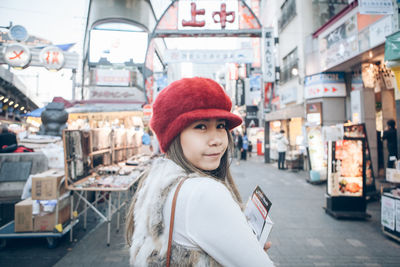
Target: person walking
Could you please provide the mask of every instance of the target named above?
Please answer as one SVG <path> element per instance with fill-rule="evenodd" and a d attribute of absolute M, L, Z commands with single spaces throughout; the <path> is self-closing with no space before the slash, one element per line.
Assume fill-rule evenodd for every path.
<path fill-rule="evenodd" d="M 278 169 L 285 169 L 285 159 L 287 148 L 289 143 L 287 139 L 284 134 L 285 132 L 286 131 L 282 130 L 278 133 L 276 137 L 277 143 L 278 159 Z"/>
<path fill-rule="evenodd" d="M 245 131 L 242 139 L 241 154 L 241 159 L 243 160 L 247 160 L 248 143 L 248 139 L 246 131 Z"/>
<path fill-rule="evenodd" d="M 387 142 L 388 155 L 387 168 L 394 168 L 394 163 L 397 159 L 397 131 L 395 125 L 395 120 L 391 119 L 387 121 L 387 127 L 385 131 L 383 132 L 382 141 L 386 140 Z"/>
<path fill-rule="evenodd" d="M 248 148 L 248 153 L 249 157 L 251 157 L 253 146 L 251 141 L 249 139 Z"/>
<path fill-rule="evenodd" d="M 233 146 L 233 141 L 229 131 L 240 125 L 242 121 L 240 117 L 230 112 L 232 103 L 220 85 L 211 79 L 196 77 L 182 79 L 172 83 L 159 93 L 153 105 L 153 114 L 150 124 L 159 141 L 161 151 L 166 153 L 165 158 L 156 159 L 148 173 L 141 180 L 127 215 L 126 234 L 127 241 L 130 246 L 130 265 L 135 266 L 196 266 L 274 266 L 266 252 L 270 245 L 261 246 L 249 225 L 240 207 L 241 197 L 231 175 L 229 168 L 229 161 Z"/>

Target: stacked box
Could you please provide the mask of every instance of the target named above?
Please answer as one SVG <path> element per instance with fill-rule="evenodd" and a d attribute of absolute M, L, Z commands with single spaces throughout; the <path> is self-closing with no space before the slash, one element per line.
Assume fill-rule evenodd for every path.
<path fill-rule="evenodd" d="M 32 176 L 32 199 L 37 200 L 46 200 L 57 199 L 57 191 L 64 176 L 64 170 L 56 169 L 52 169 Z M 63 184 L 60 189 L 60 196 L 67 191 Z"/>
<path fill-rule="evenodd" d="M 29 199 L 23 200 L 15 204 L 15 215 L 14 213 L 15 232 L 28 232 L 33 230 L 32 209 L 33 201 L 31 198 L 27 198 Z"/>

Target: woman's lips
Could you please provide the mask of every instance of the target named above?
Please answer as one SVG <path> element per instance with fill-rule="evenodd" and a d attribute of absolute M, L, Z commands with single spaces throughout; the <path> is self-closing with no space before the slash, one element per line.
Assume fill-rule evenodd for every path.
<path fill-rule="evenodd" d="M 208 154 L 204 154 L 205 156 L 210 157 L 217 157 L 222 153 L 212 153 Z"/>

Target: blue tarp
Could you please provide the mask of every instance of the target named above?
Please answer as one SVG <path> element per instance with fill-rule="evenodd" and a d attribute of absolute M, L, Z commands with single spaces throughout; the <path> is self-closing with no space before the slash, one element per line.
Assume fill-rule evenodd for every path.
<path fill-rule="evenodd" d="M 29 117 L 41 117 L 41 113 L 45 110 L 45 107 L 41 107 L 43 108 L 39 108 L 27 113 L 22 115 L 22 116 Z"/>

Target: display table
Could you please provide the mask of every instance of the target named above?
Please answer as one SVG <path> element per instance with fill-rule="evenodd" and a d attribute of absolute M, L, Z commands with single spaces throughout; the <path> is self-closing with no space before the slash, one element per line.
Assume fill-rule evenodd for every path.
<path fill-rule="evenodd" d="M 131 201 L 134 192 L 133 187 L 135 183 L 137 183 L 141 176 L 144 172 L 133 171 L 129 176 L 114 176 L 114 179 L 107 184 L 100 184 L 99 181 L 102 180 L 98 177 L 90 176 L 73 184 L 68 186 L 68 189 L 72 191 L 74 195 L 78 197 L 78 201 L 74 209 L 74 219 L 75 219 L 82 215 L 84 216 L 84 229 L 86 229 L 87 223 L 87 213 L 88 209 L 92 209 L 100 218 L 107 222 L 107 246 L 110 246 L 110 239 L 111 221 L 114 214 L 117 213 L 117 231 L 119 231 L 120 221 L 120 212 L 123 207 Z M 98 203 L 102 201 L 106 202 L 106 212 L 103 213 L 98 207 Z M 95 197 L 94 201 L 90 201 L 88 198 L 88 192 L 95 192 Z M 81 200 L 84 206 L 80 213 L 77 213 Z"/>

